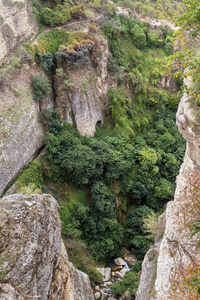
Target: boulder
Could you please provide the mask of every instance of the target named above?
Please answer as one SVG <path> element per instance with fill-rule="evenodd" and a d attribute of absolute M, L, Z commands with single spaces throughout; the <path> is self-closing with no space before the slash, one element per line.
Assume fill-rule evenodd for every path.
<path fill-rule="evenodd" d="M 121 279 L 125 278 L 124 277 L 123 273 L 122 275 L 118 270 L 116 273 L 116 277 L 120 278 Z"/>
<path fill-rule="evenodd" d="M 120 300 L 132 300 L 132 297 L 130 291 L 127 291 L 124 293 L 123 294 L 119 299 Z"/>
<path fill-rule="evenodd" d="M 119 266 L 125 266 L 126 264 L 126 262 L 121 258 L 116 258 L 115 260 L 114 258 L 114 263 Z"/>
<path fill-rule="evenodd" d="M 126 249 L 124 247 L 123 252 L 123 259 L 126 261 L 130 268 L 132 268 L 135 264 L 137 261 L 137 259 L 135 255 Z"/>
<path fill-rule="evenodd" d="M 110 297 L 109 296 L 108 294 L 103 292 L 102 295 L 102 296 L 101 300 L 106 300 Z"/>
<path fill-rule="evenodd" d="M 103 278 L 105 275 L 105 268 L 97 268 L 97 269 Z"/>
<path fill-rule="evenodd" d="M 104 273 L 105 281 L 109 281 L 111 277 L 111 268 L 108 267 L 104 269 Z"/>
<path fill-rule="evenodd" d="M 123 277 L 123 279 L 127 271 L 130 271 L 128 270 L 124 268 L 124 269 L 121 270 L 120 273 Z"/>
<path fill-rule="evenodd" d="M 101 295 L 101 293 L 100 292 L 96 292 L 94 295 L 95 300 L 96 299 L 100 299 Z"/>

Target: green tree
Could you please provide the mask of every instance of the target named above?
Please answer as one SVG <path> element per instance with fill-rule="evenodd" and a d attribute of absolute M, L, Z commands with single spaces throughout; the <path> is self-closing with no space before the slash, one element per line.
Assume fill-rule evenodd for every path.
<path fill-rule="evenodd" d="M 51 90 L 50 86 L 49 85 L 48 79 L 47 79 L 41 74 L 39 73 L 35 75 L 34 76 L 32 80 L 33 89 L 34 97 L 35 100 L 39 101 L 39 102 L 40 112 L 41 110 L 41 104 L 40 102 L 45 99 L 46 94 Z"/>
<path fill-rule="evenodd" d="M 142 49 L 146 46 L 147 42 L 146 41 L 146 36 L 143 29 L 141 28 L 136 24 L 131 31 L 133 37 L 133 41 L 137 48 Z"/>

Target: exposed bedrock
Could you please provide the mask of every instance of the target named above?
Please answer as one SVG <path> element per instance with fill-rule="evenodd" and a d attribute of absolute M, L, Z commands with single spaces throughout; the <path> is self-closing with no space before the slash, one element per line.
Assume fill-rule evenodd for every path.
<path fill-rule="evenodd" d="M 80 68 L 75 68 L 72 66 L 68 66 L 63 63 L 59 65 L 59 68 L 63 68 L 66 78 L 74 86 L 71 88 L 66 88 L 64 85 L 64 80 L 60 79 L 56 76 L 55 80 L 56 100 L 56 108 L 62 122 L 75 123 L 81 135 L 93 136 L 96 130 L 96 126 L 103 126 L 103 100 L 108 89 L 107 76 L 108 47 L 107 41 L 101 37 L 98 52 L 102 54 L 97 59 L 98 66 L 95 68 L 90 65 L 83 66 Z"/>
<path fill-rule="evenodd" d="M 38 101 L 35 101 L 32 90 L 32 76 L 42 71 L 35 64 L 31 67 L 26 64 L 21 67 L 23 68 L 16 69 L 12 75 L 13 76 L 0 86 L 0 196 L 5 189 L 15 178 L 18 174 L 34 157 L 39 149 L 43 146 L 45 129 L 38 119 L 39 109 L 39 105 Z M 52 94 L 50 91 L 42 102 L 42 106 L 52 108 L 53 104 Z"/>
<path fill-rule="evenodd" d="M 0 199 L 0 207 L 1 205 L 0 217 L 0 300 L 7 300 L 18 299 L 23 300 L 27 299 L 52 300 L 84 300 L 82 299 L 94 300 L 93 295 L 88 276 L 82 272 L 78 271 L 68 260 L 67 253 L 61 237 L 61 223 L 59 217 L 59 207 L 57 202 L 51 195 L 43 194 L 44 195 L 36 194 L 31 195 L 15 194 Z"/>
<path fill-rule="evenodd" d="M 0 66 L 4 62 L 8 54 L 13 51 L 17 47 L 18 47 L 28 39 L 31 39 L 36 34 L 38 29 L 38 25 L 35 17 L 32 11 L 32 7 L 29 0 L 0 0 Z"/>
<path fill-rule="evenodd" d="M 200 143 L 198 122 L 194 117 L 194 109 L 191 108 L 188 100 L 189 96 L 185 93 L 180 102 L 176 117 L 179 130 L 187 142 L 187 147 L 184 160 L 176 180 L 176 189 L 174 197 L 174 201 L 170 201 L 167 205 L 165 213 L 166 224 L 161 242 L 154 245 L 150 251 L 146 255 L 143 263 L 141 279 L 136 298 L 137 300 L 158 299 L 156 300 L 179 299 L 199 299 L 196 293 L 191 290 L 191 284 L 195 274 L 199 274 L 198 269 L 200 265 L 200 253 L 196 243 L 200 238 L 199 233 L 192 238 L 190 238 L 193 223 L 199 219 L 200 211 L 199 185 L 200 175 Z M 151 251 L 156 252 L 156 259 L 148 258 Z M 190 79 L 188 79 L 186 84 L 190 85 Z"/>

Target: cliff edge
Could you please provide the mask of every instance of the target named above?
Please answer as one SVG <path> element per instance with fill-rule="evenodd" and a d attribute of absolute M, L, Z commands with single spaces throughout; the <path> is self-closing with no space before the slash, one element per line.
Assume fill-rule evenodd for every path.
<path fill-rule="evenodd" d="M 179 130 L 187 142 L 187 147 L 184 160 L 176 180 L 176 189 L 174 197 L 174 201 L 170 201 L 167 205 L 164 217 L 166 223 L 164 233 L 162 239 L 153 246 L 146 255 L 143 263 L 140 284 L 137 293 L 136 300 L 158 299 L 156 300 L 174 299 L 200 299 L 195 290 L 191 290 L 192 281 L 195 277 L 195 274 L 199 274 L 200 258 L 199 248 L 197 246 L 197 242 L 200 238 L 199 233 L 192 238 L 190 238 L 192 230 L 192 224 L 199 219 L 200 211 L 199 185 L 200 173 L 200 142 L 196 119 L 194 117 L 194 111 L 189 102 L 189 96 L 185 93 L 180 102 L 176 117 Z M 188 79 L 187 84 L 189 85 L 191 79 Z"/>
<path fill-rule="evenodd" d="M 15 194 L 0 199 L 1 212 L 0 213 L 0 300 L 13 300 L 38 299 L 43 300 L 47 299 L 52 300 L 84 300 L 82 299 L 94 300 L 93 295 L 88 276 L 84 273 L 79 271 L 68 261 L 68 257 L 61 236 L 61 223 L 59 217 L 59 207 L 57 202 L 51 195 L 43 194 L 44 195 L 36 194 L 31 195 Z"/>

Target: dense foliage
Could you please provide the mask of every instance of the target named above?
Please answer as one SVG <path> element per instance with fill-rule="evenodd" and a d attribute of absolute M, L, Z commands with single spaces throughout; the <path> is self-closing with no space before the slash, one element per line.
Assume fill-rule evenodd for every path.
<path fill-rule="evenodd" d="M 117 216 L 121 216 L 127 213 L 127 209 L 132 206 L 138 209 L 131 211 L 125 229 L 127 247 L 133 248 L 137 256 L 142 259 L 152 240 L 145 232 L 143 228 L 143 217 L 152 212 L 161 210 L 164 206 L 173 196 L 175 186 L 174 182 L 185 151 L 185 145 L 177 129 L 174 121 L 178 100 L 178 96 L 170 91 L 165 91 L 158 87 L 161 76 L 171 73 L 156 61 L 156 57 L 162 57 L 167 54 L 172 47 L 167 40 L 167 35 L 171 35 L 171 31 L 166 27 L 152 30 L 148 23 L 140 22 L 136 19 L 127 19 L 123 16 L 104 19 L 103 27 L 108 38 L 110 48 L 112 55 L 109 61 L 109 68 L 117 79 L 119 87 L 108 92 L 109 103 L 107 114 L 110 118 L 112 129 L 105 135 L 103 130 L 98 130 L 96 138 L 80 137 L 76 130 L 70 125 L 62 126 L 54 110 L 46 110 L 42 113 L 40 118 L 47 126 L 49 130 L 45 137 L 46 151 L 46 156 L 49 166 L 46 173 L 54 182 L 69 182 L 80 188 L 89 188 L 91 207 L 84 204 L 76 205 L 64 214 L 66 207 L 62 205 L 61 214 L 65 230 L 64 234 L 79 235 L 87 242 L 96 260 L 106 260 L 118 254 L 123 237 L 122 228 L 116 218 L 115 203 L 115 190 L 112 184 L 117 184 L 119 191 L 118 196 L 123 200 Z M 65 60 L 69 64 L 80 66 L 79 60 L 90 59 L 88 55 L 78 55 L 79 51 L 71 54 L 66 51 L 56 52 L 56 59 Z M 125 83 L 129 84 L 132 95 L 132 99 L 124 88 L 119 86 Z M 81 51 L 89 51 L 83 47 Z"/>
<path fill-rule="evenodd" d="M 33 87 L 34 99 L 38 101 L 43 101 L 48 91 L 50 91 L 50 88 L 48 79 L 47 79 L 41 74 L 39 73 L 35 75 L 34 76 L 32 80 Z"/>
<path fill-rule="evenodd" d="M 140 14 L 142 14 L 149 17 L 150 18 L 155 18 L 173 20 L 175 21 L 177 17 L 181 15 L 184 11 L 185 6 L 183 5 L 182 0 L 177 0 L 179 1 L 173 0 L 144 0 L 140 1 L 128 0 L 123 1 L 121 0 L 113 0 L 113 2 L 124 6 L 130 8 L 130 9 L 135 11 Z"/>

